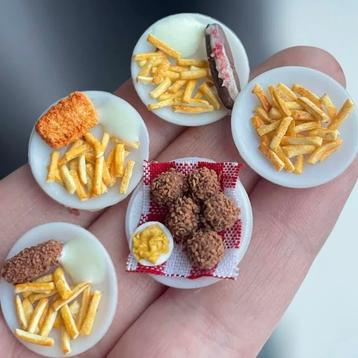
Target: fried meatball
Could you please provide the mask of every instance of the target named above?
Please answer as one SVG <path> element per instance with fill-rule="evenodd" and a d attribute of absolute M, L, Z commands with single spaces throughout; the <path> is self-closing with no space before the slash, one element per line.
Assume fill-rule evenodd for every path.
<path fill-rule="evenodd" d="M 203 220 L 204 225 L 209 227 L 216 231 L 221 231 L 226 229 L 232 227 L 237 220 L 238 220 L 240 211 L 237 207 L 235 203 L 222 192 L 221 191 L 204 202 L 202 214 L 203 214 Z"/>
<path fill-rule="evenodd" d="M 193 199 L 189 197 L 183 197 L 177 199 L 170 207 L 166 219 L 166 224 L 168 228 L 172 234 L 176 242 L 181 242 L 197 230 L 199 223 L 199 215 L 200 209 Z"/>
<path fill-rule="evenodd" d="M 192 172 L 188 177 L 188 185 L 192 195 L 196 200 L 204 201 L 208 199 L 215 194 L 221 190 L 219 181 L 217 175 L 215 171 L 205 167 L 202 167 Z"/>
<path fill-rule="evenodd" d="M 185 175 L 177 171 L 173 167 L 167 171 L 162 173 L 156 178 L 152 181 L 151 186 L 151 194 L 153 199 L 157 204 L 161 206 L 165 206 L 169 205 L 179 198 L 183 196 L 187 189 L 187 184 Z"/>
<path fill-rule="evenodd" d="M 221 236 L 214 231 L 198 231 L 191 237 L 187 239 L 186 246 L 187 254 L 190 261 L 194 267 L 201 269 L 210 269 L 216 266 L 223 257 L 224 255 L 224 246 L 223 241 Z"/>

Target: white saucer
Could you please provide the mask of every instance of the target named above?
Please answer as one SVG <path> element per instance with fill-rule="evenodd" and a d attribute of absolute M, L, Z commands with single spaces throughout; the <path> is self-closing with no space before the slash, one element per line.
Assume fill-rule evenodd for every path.
<path fill-rule="evenodd" d="M 108 330 L 114 317 L 116 310 L 118 298 L 118 292 L 116 272 L 109 254 L 101 243 L 93 234 L 79 226 L 67 223 L 58 222 L 41 225 L 33 228 L 20 237 L 8 254 L 7 259 L 15 255 L 26 247 L 33 246 L 45 241 L 52 239 L 58 240 L 65 243 L 73 238 L 80 237 L 93 242 L 98 246 L 97 250 L 103 255 L 106 266 L 106 276 L 104 281 L 93 286 L 93 289 L 101 290 L 102 296 L 92 334 L 87 337 L 80 337 L 71 342 L 72 353 L 66 355 L 62 352 L 60 336 L 58 329 L 53 329 L 49 337 L 55 338 L 55 345 L 52 347 L 44 347 L 18 340 L 33 352 L 50 357 L 67 357 L 77 355 L 88 350 L 97 344 L 101 340 Z M 12 333 L 19 327 L 16 316 L 16 312 L 14 302 L 14 286 L 1 279 L 0 284 L 0 299 L 3 316 Z"/>
<path fill-rule="evenodd" d="M 242 223 L 241 244 L 239 250 L 239 261 L 241 261 L 247 250 L 251 239 L 253 223 L 253 220 L 251 204 L 247 194 L 239 179 L 236 185 L 237 204 L 240 209 L 240 218 Z M 143 191 L 142 190 L 142 182 L 136 189 L 130 199 L 127 210 L 126 215 L 125 227 L 128 243 L 130 246 L 130 239 L 133 233 L 136 229 L 141 215 Z M 209 277 L 205 277 L 194 279 L 168 277 L 158 275 L 150 274 L 151 277 L 161 284 L 171 287 L 183 289 L 195 289 L 208 286 L 220 281 L 220 278 Z M 204 158 L 194 157 L 184 158 L 176 159 L 175 162 L 196 161 L 214 162 L 213 160 Z"/>
<path fill-rule="evenodd" d="M 240 40 L 232 30 L 217 20 L 205 15 L 194 13 L 189 14 L 177 14 L 166 17 L 159 20 L 148 28 L 139 39 L 134 49 L 133 54 L 153 51 L 153 46 L 147 42 L 147 35 L 151 32 L 153 27 L 157 24 L 164 21 L 169 17 L 173 17 L 187 15 L 193 16 L 197 20 L 206 26 L 207 24 L 214 23 L 219 23 L 223 28 L 233 54 L 235 66 L 237 72 L 240 80 L 240 85 L 242 89 L 248 82 L 250 72 L 248 58 L 245 50 Z M 186 126 L 200 126 L 215 122 L 221 119 L 230 112 L 226 109 L 200 114 L 186 114 L 173 112 L 172 108 L 162 108 L 152 112 L 166 121 L 179 125 Z M 135 80 L 139 71 L 139 66 L 132 58 L 131 65 L 131 74 L 134 86 L 138 95 L 146 106 L 155 101 L 149 96 L 152 86 L 139 83 Z"/>
<path fill-rule="evenodd" d="M 257 99 L 251 92 L 254 84 L 259 83 L 266 89 L 268 85 L 275 84 L 281 82 L 289 86 L 294 83 L 298 83 L 310 89 L 319 95 L 327 93 L 337 107 L 338 110 L 345 100 L 350 97 L 346 90 L 337 82 L 327 75 L 315 70 L 304 67 L 288 66 L 273 69 L 262 74 L 253 79 L 240 93 L 236 100 L 232 113 L 231 123 L 233 139 L 242 157 L 250 167 L 260 175 L 273 183 L 292 188 L 306 188 L 320 185 L 329 182 L 344 172 L 356 157 L 358 150 L 358 116 L 356 107 L 339 129 L 344 142 L 340 149 L 324 161 L 314 165 L 306 164 L 301 175 L 284 172 L 277 172 L 258 149 L 259 139 L 251 123 L 252 111 L 257 105 Z"/>
<path fill-rule="evenodd" d="M 140 115 L 130 104 L 119 97 L 107 92 L 99 91 L 85 91 L 94 104 L 100 116 L 101 114 L 101 108 L 107 105 L 108 102 L 112 100 L 118 101 L 123 105 L 129 106 L 140 123 L 140 132 L 139 136 L 140 146 L 138 150 L 131 150 L 128 159 L 134 160 L 136 164 L 133 171 L 133 175 L 129 184 L 126 194 L 120 194 L 118 184 L 108 189 L 108 192 L 96 198 L 92 198 L 82 202 L 76 195 L 69 194 L 64 187 L 56 183 L 46 183 L 47 167 L 52 149 L 39 135 L 34 128 L 32 131 L 29 142 L 28 158 L 32 173 L 39 186 L 54 200 L 63 205 L 71 208 L 94 211 L 99 210 L 118 203 L 126 198 L 138 184 L 142 176 L 142 165 L 143 161 L 148 159 L 149 155 L 149 137 L 147 128 L 143 120 Z M 104 133 L 100 124 L 90 131 L 99 138 Z M 64 152 L 63 148 L 60 153 Z"/>

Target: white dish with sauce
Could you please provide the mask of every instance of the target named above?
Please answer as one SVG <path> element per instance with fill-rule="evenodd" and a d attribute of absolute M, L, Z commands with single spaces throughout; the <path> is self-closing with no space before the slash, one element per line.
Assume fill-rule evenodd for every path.
<path fill-rule="evenodd" d="M 75 251 L 79 250 L 81 256 L 67 254 L 67 259 L 66 272 L 70 275 L 81 278 L 84 275 L 92 281 L 92 289 L 101 291 L 102 295 L 92 334 L 86 337 L 82 336 L 71 342 L 71 353 L 64 355 L 61 348 L 60 330 L 56 329 L 52 330 L 49 336 L 55 339 L 55 345 L 52 347 L 44 347 L 18 340 L 33 352 L 50 357 L 64 357 L 75 356 L 88 350 L 94 346 L 101 340 L 108 330 L 113 320 L 116 310 L 118 298 L 118 290 L 116 272 L 110 256 L 104 247 L 100 242 L 93 234 L 79 226 L 67 223 L 59 222 L 55 222 L 34 227 L 28 231 L 21 237 L 17 241 L 8 253 L 7 258 L 12 257 L 27 247 L 33 246 L 51 239 L 57 240 L 64 243 L 64 250 L 66 250 L 69 242 L 77 239 L 82 241 L 85 245 L 74 245 L 70 250 Z M 14 332 L 16 328 L 20 328 L 17 320 L 14 302 L 14 286 L 3 279 L 0 280 L 0 299 L 3 316 L 11 332 Z M 101 271 L 93 276 L 87 275 L 96 271 L 96 270 Z M 91 269 L 88 265 L 96 266 Z"/>
<path fill-rule="evenodd" d="M 189 56 L 182 56 L 191 58 L 206 59 L 207 57 L 205 47 L 205 37 L 204 30 L 206 26 L 211 23 L 219 23 L 223 28 L 232 51 L 236 70 L 238 74 L 241 88 L 243 88 L 248 82 L 250 72 L 248 58 L 243 45 L 240 40 L 233 31 L 219 21 L 215 19 L 205 15 L 194 13 L 184 13 L 169 16 L 159 20 L 149 27 L 143 34 L 138 41 L 134 49 L 133 54 L 148 52 L 152 52 L 155 48 L 146 40 L 149 33 L 153 34 L 163 41 L 166 41 L 172 45 L 174 49 L 182 50 L 183 55 L 192 54 Z M 224 108 L 216 111 L 198 114 L 190 114 L 176 113 L 169 107 L 165 107 L 152 112 L 164 120 L 178 125 L 187 126 L 200 126 L 215 122 L 226 116 L 230 111 Z M 136 78 L 140 69 L 137 63 L 132 58 L 131 65 L 131 74 L 134 86 L 139 97 L 146 106 L 151 103 L 156 102 L 149 94 L 153 86 L 136 82 Z M 202 26 L 202 44 L 196 45 L 198 38 L 198 31 Z M 180 33 L 180 28 L 184 28 L 182 35 L 178 36 Z M 192 53 L 196 46 L 197 48 L 196 52 Z M 193 27 L 191 32 L 189 26 Z M 175 24 L 178 24 L 176 29 Z"/>
<path fill-rule="evenodd" d="M 30 136 L 28 154 L 29 163 L 34 178 L 47 195 L 59 203 L 67 207 L 85 210 L 96 211 L 115 204 L 125 199 L 133 190 L 139 182 L 142 176 L 142 165 L 143 161 L 148 159 L 149 155 L 149 136 L 145 123 L 139 113 L 127 102 L 119 97 L 107 92 L 99 91 L 84 91 L 92 101 L 99 116 L 99 124 L 90 130 L 96 137 L 100 139 L 103 133 L 103 123 L 109 133 L 120 137 L 125 140 L 137 140 L 141 143 L 139 149 L 132 149 L 127 159 L 135 160 L 135 166 L 133 170 L 133 174 L 126 193 L 120 195 L 118 183 L 114 186 L 108 189 L 108 192 L 96 198 L 91 198 L 85 201 L 81 201 L 76 195 L 69 194 L 64 187 L 56 183 L 46 183 L 47 171 L 47 166 L 49 162 L 50 155 L 53 150 L 40 136 L 34 128 Z M 108 146 L 106 156 L 111 147 L 111 142 Z M 65 148 L 61 148 L 60 152 L 65 153 Z"/>

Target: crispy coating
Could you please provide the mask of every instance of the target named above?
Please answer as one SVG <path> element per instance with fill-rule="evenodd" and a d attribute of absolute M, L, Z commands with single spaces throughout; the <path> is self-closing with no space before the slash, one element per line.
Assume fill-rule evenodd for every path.
<path fill-rule="evenodd" d="M 192 172 L 188 177 L 188 184 L 192 195 L 195 199 L 200 200 L 206 200 L 220 191 L 220 186 L 219 182 L 218 177 L 215 171 L 207 168 L 208 167 L 202 167 Z"/>
<path fill-rule="evenodd" d="M 40 136 L 53 148 L 57 149 L 69 144 L 82 136 L 98 123 L 98 118 L 97 113 L 93 104 L 86 94 L 78 91 L 72 93 L 51 107 L 39 120 L 36 125 L 36 129 Z"/>

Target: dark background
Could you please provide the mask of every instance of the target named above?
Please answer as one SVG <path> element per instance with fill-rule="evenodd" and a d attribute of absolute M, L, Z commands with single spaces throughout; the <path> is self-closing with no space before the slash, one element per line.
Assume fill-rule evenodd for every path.
<path fill-rule="evenodd" d="M 145 29 L 158 19 L 167 15 L 180 12 L 200 12 L 214 17 L 223 22 L 237 33 L 246 48 L 252 68 L 271 53 L 262 41 L 260 5 L 261 1 L 207 1 L 99 1 L 69 0 L 65 1 L 29 0 L 0 0 L 0 150 L 2 157 L 0 168 L 0 178 L 4 177 L 27 161 L 27 148 L 29 135 L 37 118 L 50 104 L 74 90 L 98 90 L 113 91 L 130 76 L 129 67 L 132 51 L 138 39 Z"/>

